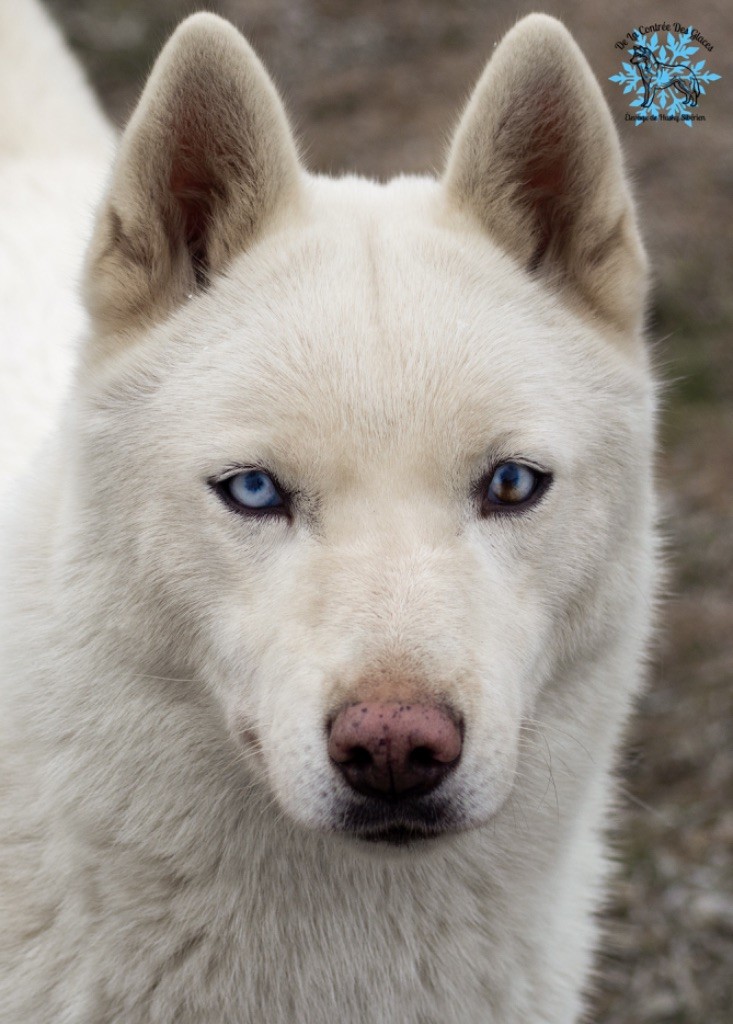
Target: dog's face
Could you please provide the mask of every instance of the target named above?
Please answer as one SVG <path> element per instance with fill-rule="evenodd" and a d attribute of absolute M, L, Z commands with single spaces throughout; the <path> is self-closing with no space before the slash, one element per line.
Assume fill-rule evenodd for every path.
<path fill-rule="evenodd" d="M 637 64 L 646 63 L 652 56 L 652 52 L 649 48 L 641 46 L 635 46 L 633 49 L 630 61 L 633 64 Z"/>
<path fill-rule="evenodd" d="M 277 100 L 247 45 L 219 20 L 204 15 L 188 22 L 169 45 L 127 134 L 90 259 L 88 292 L 98 331 L 85 380 L 80 433 L 87 486 L 110 511 L 98 539 L 105 558 L 118 560 L 126 581 L 121 603 L 142 613 L 147 629 L 137 631 L 142 662 L 189 675 L 213 698 L 232 743 L 292 819 L 309 827 L 392 840 L 481 825 L 504 804 L 515 779 L 521 730 L 543 688 L 557 685 L 574 658 L 596 648 L 631 584 L 637 506 L 648 485 L 649 396 L 637 337 L 644 274 L 614 137 L 586 66 L 564 31 L 548 19 L 532 18 L 506 39 L 482 81 L 458 131 L 444 181 L 399 179 L 389 185 L 310 178 L 300 171 Z M 590 87 L 594 117 L 581 115 L 586 155 L 535 128 L 537 150 L 517 162 L 518 138 L 497 136 L 498 104 L 523 46 L 536 46 L 539 33 L 549 67 L 564 69 L 558 104 Z M 228 113 L 245 68 L 243 140 L 215 120 L 224 81 Z M 169 97 L 185 95 L 194 65 L 197 89 L 209 90 L 206 132 L 195 101 L 175 111 Z M 235 148 L 217 166 L 194 151 L 212 140 Z M 584 173 L 601 196 L 575 198 Z M 179 121 L 188 129 L 182 156 L 174 136 Z M 176 118 L 160 138 L 161 108 Z M 372 759 L 366 784 L 358 758 Z M 509 173 L 532 188 L 521 196 Z M 374 724 L 384 711 L 398 724 Z M 135 191 L 148 174 L 155 188 Z"/>

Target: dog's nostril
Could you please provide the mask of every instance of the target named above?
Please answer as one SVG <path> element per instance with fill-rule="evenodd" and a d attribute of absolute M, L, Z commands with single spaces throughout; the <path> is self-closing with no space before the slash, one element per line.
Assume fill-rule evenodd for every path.
<path fill-rule="evenodd" d="M 366 748 L 362 746 L 355 746 L 350 752 L 350 756 L 347 763 L 356 768 L 364 768 L 370 765 L 374 759 Z"/>
<path fill-rule="evenodd" d="M 435 756 L 433 750 L 426 746 L 420 746 L 410 751 L 408 759 L 413 765 L 425 767 L 431 767 L 439 763 Z"/>

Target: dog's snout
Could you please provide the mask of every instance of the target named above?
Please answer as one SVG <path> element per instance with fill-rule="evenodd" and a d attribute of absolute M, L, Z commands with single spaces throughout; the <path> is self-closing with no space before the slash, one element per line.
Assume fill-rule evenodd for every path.
<path fill-rule="evenodd" d="M 462 748 L 462 729 L 445 707 L 437 705 L 394 702 L 371 702 L 350 705 L 340 711 L 331 724 L 328 746 L 329 755 L 351 787 L 362 794 L 383 799 L 395 799 L 422 795 L 435 789 L 449 771 L 457 764 Z"/>

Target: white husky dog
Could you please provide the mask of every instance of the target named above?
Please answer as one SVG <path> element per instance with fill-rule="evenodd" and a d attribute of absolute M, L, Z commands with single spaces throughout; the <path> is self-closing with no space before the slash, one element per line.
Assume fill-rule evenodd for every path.
<path fill-rule="evenodd" d="M 641 332 L 647 276 L 616 134 L 596 80 L 566 29 L 547 16 L 526 17 L 499 44 L 459 124 L 442 178 L 328 179 L 304 171 L 276 90 L 250 47 L 231 25 L 207 13 L 185 20 L 162 52 L 118 149 L 87 256 L 83 292 L 89 318 L 57 430 L 49 439 L 24 411 L 40 400 L 33 380 L 70 341 L 47 296 L 71 282 L 59 254 L 67 218 L 94 192 L 78 165 L 101 175 L 110 132 L 38 9 L 4 5 L 3 76 L 26 75 L 1 135 L 3 227 L 14 325 L 5 340 L 20 367 L 3 427 L 9 465 L 27 464 L 4 534 L 1 649 L 0 1018 L 4 1024 L 562 1024 L 579 1020 L 596 938 L 594 914 L 604 890 L 603 826 L 608 814 L 614 751 L 641 677 L 654 577 L 652 446 L 654 392 Z M 31 163 L 48 188 L 22 204 Z M 37 37 L 36 72 L 49 94 L 28 78 Z"/>

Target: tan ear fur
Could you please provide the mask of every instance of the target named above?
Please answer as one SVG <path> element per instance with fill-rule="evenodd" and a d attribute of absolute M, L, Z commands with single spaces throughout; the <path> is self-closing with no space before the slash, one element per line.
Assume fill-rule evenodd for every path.
<path fill-rule="evenodd" d="M 497 243 L 531 273 L 552 278 L 552 287 L 565 287 L 567 295 L 623 332 L 636 331 L 642 319 L 646 290 L 646 265 L 624 172 L 617 134 L 597 81 L 577 45 L 561 23 L 546 15 L 531 15 L 521 20 L 502 40 L 483 73 L 459 125 L 449 157 L 444 180 L 449 203 L 477 218 Z"/>
<path fill-rule="evenodd" d="M 195 14 L 180 25 L 162 51 L 122 139 L 109 190 L 101 208 L 87 262 L 86 299 L 98 333 L 118 332 L 160 319 L 195 288 L 204 286 L 281 210 L 298 202 L 299 166 L 294 141 L 277 92 L 258 58 L 238 31 L 225 20 L 210 14 Z"/>

